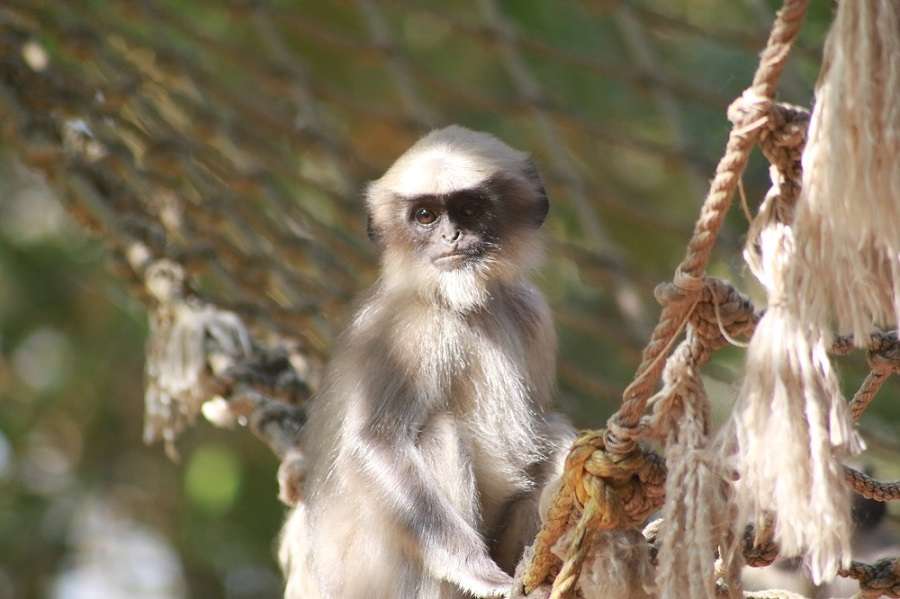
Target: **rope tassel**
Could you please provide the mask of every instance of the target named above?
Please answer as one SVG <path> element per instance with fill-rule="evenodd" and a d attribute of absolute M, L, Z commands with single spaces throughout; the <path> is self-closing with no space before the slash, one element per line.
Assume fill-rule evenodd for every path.
<path fill-rule="evenodd" d="M 862 449 L 847 415 L 847 408 L 826 351 L 830 340 L 827 332 L 799 316 L 804 307 L 795 292 L 797 281 L 793 276 L 797 243 L 791 221 L 799 189 L 799 144 L 795 144 L 772 169 L 773 185 L 751 230 L 745 257 L 753 273 L 768 290 L 768 309 L 759 323 L 748 347 L 745 377 L 730 426 L 724 430 L 739 478 L 735 484 L 737 505 L 741 516 L 734 523 L 742 528 L 751 514 L 757 522 L 775 513 L 775 539 L 785 556 L 804 555 L 815 583 L 834 577 L 839 567 L 849 566 L 851 525 L 849 495 L 842 479 L 840 458 Z M 734 538 L 741 537 L 736 528 Z"/>
<path fill-rule="evenodd" d="M 832 578 L 839 568 L 849 566 L 851 527 L 849 492 L 843 481 L 840 459 L 861 449 L 850 423 L 844 399 L 826 353 L 826 344 L 823 338 L 807 328 L 783 307 L 771 306 L 760 322 L 748 349 L 746 374 L 732 423 L 739 479 L 735 484 L 739 513 L 759 521 L 767 514 L 776 514 L 775 538 L 784 556 L 804 555 L 815 583 Z M 747 518 L 739 518 L 736 524 L 743 526 Z"/>
<path fill-rule="evenodd" d="M 807 146 L 803 156 L 803 190 L 795 216 L 796 237 L 804 242 L 794 269 L 803 316 L 823 327 L 834 321 L 842 331 L 852 331 L 856 345 L 863 347 L 875 326 L 894 328 L 900 320 L 900 4 L 895 0 L 867 0 L 863 2 L 846 0 L 838 3 L 837 16 L 826 41 L 822 70 L 816 91 L 816 105 L 812 115 Z"/>

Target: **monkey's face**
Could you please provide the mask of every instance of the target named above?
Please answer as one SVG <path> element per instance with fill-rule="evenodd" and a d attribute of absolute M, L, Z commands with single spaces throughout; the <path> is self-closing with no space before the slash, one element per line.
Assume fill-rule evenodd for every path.
<path fill-rule="evenodd" d="M 490 258 L 491 253 L 500 248 L 500 220 L 497 207 L 493 203 L 488 191 L 483 189 L 461 191 L 445 195 L 426 195 L 413 198 L 405 202 L 407 235 L 413 250 L 438 270 L 445 271 L 474 265 Z"/>
<path fill-rule="evenodd" d="M 392 287 L 415 288 L 430 295 L 434 292 L 456 307 L 477 305 L 490 295 L 488 289 L 491 281 L 513 280 L 535 265 L 541 253 L 539 229 L 548 211 L 548 201 L 538 174 L 528 157 L 491 136 L 457 127 L 450 127 L 430 133 L 399 158 L 383 177 L 369 185 L 366 199 L 369 216 L 369 234 L 383 252 L 383 280 Z"/>
<path fill-rule="evenodd" d="M 547 212 L 546 198 L 540 197 L 525 182 L 515 179 L 495 176 L 470 188 L 442 193 L 393 196 L 391 203 L 390 233 L 383 237 L 387 251 L 401 252 L 416 259 L 419 264 L 443 272 L 465 269 L 474 269 L 488 273 L 499 268 L 509 269 L 515 266 L 527 266 L 529 261 L 522 254 L 524 248 L 536 245 L 537 231 Z"/>

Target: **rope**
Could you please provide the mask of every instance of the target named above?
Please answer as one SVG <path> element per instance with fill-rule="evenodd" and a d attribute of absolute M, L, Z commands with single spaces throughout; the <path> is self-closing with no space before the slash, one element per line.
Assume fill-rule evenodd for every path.
<path fill-rule="evenodd" d="M 878 368 L 873 368 L 868 374 L 850 402 L 850 410 L 853 421 L 858 422 L 862 415 L 877 393 L 880 388 L 893 372 L 892 369 Z"/>
<path fill-rule="evenodd" d="M 900 561 L 897 557 L 881 560 L 871 565 L 858 562 L 852 562 L 850 568 L 841 571 L 839 575 L 857 580 L 860 586 L 860 593 L 856 596 L 862 599 L 873 599 L 885 596 L 895 598 L 900 597 Z"/>
<path fill-rule="evenodd" d="M 662 505 L 665 479 L 665 469 L 661 459 L 653 452 L 637 449 L 624 456 L 608 453 L 604 444 L 604 430 L 583 433 L 575 442 L 566 461 L 563 483 L 550 506 L 547 517 L 533 545 L 533 557 L 521 581 L 526 594 L 544 582 L 552 571 L 560 566 L 560 560 L 550 551 L 573 520 L 577 520 L 574 536 L 568 548 L 560 570 L 553 584 L 551 597 L 561 598 L 570 596 L 593 537 L 598 531 L 633 527 L 641 524 Z"/>
<path fill-rule="evenodd" d="M 744 532 L 741 549 L 746 564 L 752 567 L 765 567 L 771 565 L 778 558 L 779 548 L 774 541 L 774 522 L 773 518 L 767 518 L 760 527 L 748 526 Z"/>
<path fill-rule="evenodd" d="M 844 466 L 844 478 L 854 492 L 869 499 L 882 502 L 891 501 L 900 499 L 900 481 L 890 482 L 879 481 L 861 472 L 849 467 Z"/>
<path fill-rule="evenodd" d="M 526 594 L 543 582 L 559 562 L 551 550 L 575 512 L 580 508 L 575 534 L 552 588 L 551 597 L 567 597 L 572 593 L 594 531 L 640 525 L 650 512 L 638 510 L 632 515 L 643 517 L 636 520 L 623 517 L 617 501 L 622 501 L 620 481 L 632 481 L 636 466 L 647 464 L 647 455 L 637 445 L 637 439 L 645 429 L 640 424 L 648 402 L 659 380 L 669 352 L 686 324 L 693 319 L 704 336 L 696 338 L 702 349 L 696 359 L 697 363 L 707 360 L 712 349 L 734 337 L 726 328 L 728 323 L 743 333 L 753 329 L 756 317 L 749 302 L 726 285 L 706 278 L 704 272 L 719 231 L 752 148 L 760 139 L 771 117 L 775 87 L 805 14 L 807 0 L 787 0 L 777 16 L 751 86 L 727 111 L 733 127 L 683 260 L 676 269 L 672 282 L 658 287 L 655 294 L 662 307 L 662 314 L 644 351 L 633 382 L 624 390 L 622 405 L 608 421 L 606 430 L 585 434 L 576 442 L 567 460 L 562 485 L 553 500 L 546 520 L 533 545 L 533 556 L 522 579 Z M 630 495 L 644 508 L 663 498 L 659 489 L 627 487 Z M 598 478 L 585 478 L 586 464 L 595 454 L 597 462 L 614 466 Z M 705 298 L 709 308 L 698 312 L 698 307 Z M 664 471 L 660 466 L 657 472 L 664 480 Z"/>
<path fill-rule="evenodd" d="M 854 421 L 858 421 L 881 387 L 891 375 L 900 371 L 900 347 L 897 343 L 896 337 L 885 336 L 873 341 L 867 353 L 867 361 L 870 367 L 870 371 L 858 390 L 854 395 L 850 403 L 850 411 Z"/>
<path fill-rule="evenodd" d="M 808 0 L 786 0 L 777 16 L 751 86 L 729 109 L 729 118 L 734 124 L 697 222 L 685 256 L 677 269 L 658 322 L 645 349 L 633 383 L 625 390 L 621 407 L 607 422 L 607 444 L 612 452 L 628 453 L 636 442 L 636 427 L 662 372 L 663 361 L 658 358 L 669 350 L 686 317 L 695 305 L 695 297 L 702 288 L 702 277 L 735 189 L 748 160 L 750 151 L 759 138 L 762 124 L 766 122 L 774 96 L 776 84 L 784 68 L 788 53 L 801 27 Z"/>

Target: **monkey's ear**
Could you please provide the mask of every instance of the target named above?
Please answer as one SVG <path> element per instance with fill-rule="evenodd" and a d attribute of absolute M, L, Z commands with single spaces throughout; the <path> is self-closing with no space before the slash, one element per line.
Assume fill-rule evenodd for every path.
<path fill-rule="evenodd" d="M 371 210 L 367 208 L 367 212 L 366 229 L 368 237 L 379 249 L 382 245 L 381 241 L 381 237 L 378 231 L 374 225 Z"/>
<path fill-rule="evenodd" d="M 363 192 L 363 202 L 366 213 L 366 229 L 368 237 L 373 244 L 380 249 L 382 246 L 382 241 L 380 233 L 374 223 L 373 210 L 374 201 L 372 196 L 375 192 L 375 180 L 367 184 Z"/>
<path fill-rule="evenodd" d="M 526 178 L 532 185 L 535 193 L 535 204 L 533 216 L 533 220 L 535 227 L 540 227 L 546 218 L 549 210 L 549 199 L 541 177 L 537 168 L 533 160 L 527 158 L 523 171 Z"/>

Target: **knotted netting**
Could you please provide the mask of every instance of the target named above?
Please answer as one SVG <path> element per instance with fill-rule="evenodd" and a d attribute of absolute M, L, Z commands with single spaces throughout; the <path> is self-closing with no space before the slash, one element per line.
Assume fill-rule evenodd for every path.
<path fill-rule="evenodd" d="M 365 240 L 358 193 L 364 183 L 422 132 L 449 119 L 490 127 L 536 154 L 556 199 L 551 259 L 561 266 L 561 325 L 634 351 L 648 330 L 648 282 L 631 276 L 622 225 L 637 223 L 663 238 L 649 241 L 644 251 L 670 251 L 689 234 L 667 217 L 667 195 L 703 195 L 711 167 L 702 149 L 691 146 L 691 125 L 723 113 L 731 98 L 718 85 L 696 83 L 689 53 L 675 51 L 680 36 L 707 36 L 726 51 L 751 54 L 763 46 L 763 38 L 704 28 L 647 4 L 560 5 L 565 27 L 548 32 L 496 0 L 479 0 L 463 10 L 361 0 L 316 6 L 238 2 L 223 10 L 219 3 L 115 2 L 75 4 L 10 1 L 1 10 L 3 140 L 22 162 L 43 172 L 77 220 L 106 240 L 122 277 L 146 303 L 151 324 L 147 350 L 146 439 L 164 441 L 173 453 L 176 438 L 201 412 L 216 424 L 246 423 L 292 465 L 303 458 L 291 449 L 303 420 L 302 401 L 313 387 L 350 298 L 374 273 L 373 253 Z M 576 583 L 596 547 L 639 555 L 664 575 L 665 596 L 735 593 L 738 562 L 775 538 L 793 554 L 824 551 L 812 558 L 815 577 L 841 572 L 860 579 L 865 593 L 896 592 L 895 562 L 868 566 L 847 561 L 842 545 L 849 533 L 840 517 L 825 550 L 813 533 L 821 522 L 784 531 L 760 500 L 732 503 L 731 491 L 710 488 L 726 478 L 710 466 L 710 411 L 699 369 L 719 347 L 801 316 L 821 329 L 835 319 L 828 305 L 848 316 L 854 339 L 792 328 L 817 372 L 802 377 L 833 403 L 784 404 L 784 412 L 806 423 L 807 446 L 829 458 L 806 481 L 827 499 L 838 482 L 881 501 L 897 497 L 896 487 L 834 465 L 832 447 L 855 450 L 854 432 L 845 426 L 826 354 L 865 345 L 873 369 L 849 409 L 856 419 L 897 365 L 896 337 L 874 326 L 895 324 L 896 288 L 875 291 L 854 303 L 836 291 L 849 283 L 839 277 L 810 312 L 774 320 L 784 303 L 770 260 L 788 232 L 802 183 L 800 161 L 810 117 L 806 110 L 775 102 L 776 85 L 808 6 L 786 1 L 751 87 L 728 111 L 734 127 L 685 257 L 671 285 L 657 289 L 664 311 L 621 407 L 604 432 L 583 437 L 573 452 L 565 483 L 533 550 L 535 567 L 525 573 L 525 589 L 537 588 L 554 574 L 554 596 L 592 592 Z M 773 187 L 751 226 L 748 263 L 769 293 L 765 313 L 724 281 L 706 275 L 710 255 L 752 147 L 758 144 L 773 166 Z M 864 49 L 881 90 L 897 89 L 897 62 L 889 50 L 895 13 L 847 19 L 885 43 Z M 890 240 L 896 218 L 869 217 L 864 234 L 866 282 L 897 278 Z M 866 193 L 896 203 L 896 138 L 888 138 L 881 157 L 865 157 L 886 184 Z M 563 357 L 561 379 L 585 394 L 612 395 L 616 386 Z M 597 540 L 597 530 L 635 529 L 661 507 L 664 523 L 646 535 Z M 753 512 L 758 522 L 750 542 L 715 522 Z M 740 469 L 743 478 L 779 489 L 777 463 Z M 884 132 L 898 119 L 887 96 L 870 99 Z M 580 92 L 576 83 L 599 77 L 615 82 L 617 93 Z M 680 530 L 696 537 L 697 552 L 677 557 L 671 547 Z M 622 114 L 645 114 L 651 135 L 619 126 Z M 589 45 L 566 42 L 581 26 L 601 29 Z M 652 582 L 649 568 L 621 574 L 636 589 Z M 753 410 L 732 442 L 753 445 Z M 804 220 L 806 228 L 825 238 L 836 230 L 827 220 Z M 835 70 L 870 82 L 859 66 L 837 60 Z M 654 439 L 665 445 L 665 461 L 637 443 Z M 812 254 L 810 268 L 847 259 Z M 830 147 L 844 161 L 867 149 Z M 596 317 L 602 306 L 618 312 L 615 323 Z M 562 560 L 548 553 L 567 534 Z M 681 504 L 662 502 L 674 492 L 686 496 Z M 831 126 L 826 115 L 819 118 L 818 137 Z M 811 62 L 815 54 L 801 47 L 799 60 Z M 871 4 L 887 11 L 896 4 L 883 0 Z M 789 73 L 785 85 L 797 87 L 798 75 Z M 772 372 L 771 362 L 761 359 L 760 372 Z M 742 396 L 769 395 L 750 388 Z"/>

